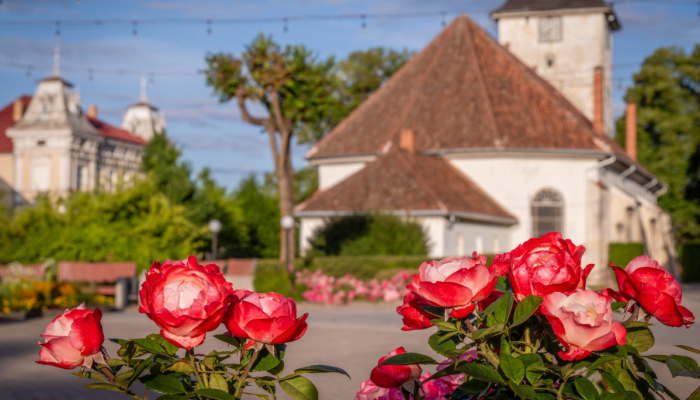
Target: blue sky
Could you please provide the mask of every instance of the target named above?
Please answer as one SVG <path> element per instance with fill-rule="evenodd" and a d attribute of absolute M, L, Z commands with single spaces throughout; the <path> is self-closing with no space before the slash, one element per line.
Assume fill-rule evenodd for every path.
<path fill-rule="evenodd" d="M 205 67 L 204 56 L 209 52 L 223 51 L 240 53 L 257 33 L 271 34 L 281 44 L 303 44 L 322 57 L 334 56 L 341 59 L 352 51 L 378 46 L 400 49 L 420 50 L 442 30 L 442 15 L 402 19 L 366 18 L 366 30 L 361 29 L 362 21 L 358 18 L 335 20 L 305 20 L 288 22 L 288 33 L 284 34 L 282 18 L 302 15 L 407 13 L 445 10 L 448 24 L 460 10 L 465 12 L 495 37 L 497 25 L 488 17 L 488 11 L 496 8 L 506 0 L 363 1 L 343 0 L 268 0 L 246 1 L 227 0 L 189 1 L 105 0 L 1 0 L 0 17 L 0 104 L 7 104 L 21 94 L 32 94 L 37 80 L 51 74 L 54 45 L 60 41 L 62 76 L 79 87 L 84 106 L 97 103 L 100 118 L 118 126 L 127 106 L 138 100 L 141 76 L 137 74 L 100 72 L 105 70 L 155 71 L 147 88 L 149 100 L 166 114 L 169 136 L 183 148 L 184 156 L 198 170 L 209 166 L 220 184 L 232 188 L 249 173 L 261 174 L 273 168 L 267 141 L 258 128 L 242 122 L 234 104 L 219 104 L 205 83 L 203 75 L 196 73 Z M 622 111 L 622 96 L 642 60 L 660 46 L 681 46 L 688 49 L 700 39 L 700 7 L 694 0 L 618 0 L 614 6 L 623 28 L 614 35 L 614 97 L 616 115 Z M 133 25 L 129 24 L 74 25 L 68 21 L 122 18 L 131 20 L 179 17 L 202 18 L 201 24 L 137 24 L 137 37 L 132 36 Z M 280 17 L 277 23 L 211 24 L 212 34 L 207 36 L 206 19 Z M 62 20 L 60 40 L 55 35 L 55 24 L 7 23 L 11 21 Z M 306 146 L 296 146 L 293 150 L 295 167 L 301 167 Z M 10 67 L 11 62 L 33 66 L 28 78 L 28 69 Z M 87 69 L 95 70 L 91 81 Z"/>

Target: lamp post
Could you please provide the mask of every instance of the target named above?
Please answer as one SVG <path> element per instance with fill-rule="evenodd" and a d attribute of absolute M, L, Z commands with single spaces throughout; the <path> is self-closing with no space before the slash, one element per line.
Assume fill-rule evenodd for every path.
<path fill-rule="evenodd" d="M 218 255 L 217 254 L 218 247 L 217 242 L 218 234 L 223 226 L 220 221 L 216 219 L 212 219 L 208 224 L 209 231 L 212 233 L 212 239 L 211 260 L 216 260 Z"/>
<path fill-rule="evenodd" d="M 286 215 L 281 218 L 280 222 L 281 226 L 284 230 L 285 256 L 285 264 L 292 283 L 292 289 L 294 286 L 294 270 L 293 265 L 290 264 L 290 249 L 289 242 L 290 232 L 294 225 L 294 217 Z"/>

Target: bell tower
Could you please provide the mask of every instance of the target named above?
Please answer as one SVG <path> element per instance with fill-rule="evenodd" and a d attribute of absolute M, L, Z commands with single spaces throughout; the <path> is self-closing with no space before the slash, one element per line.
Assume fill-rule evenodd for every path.
<path fill-rule="evenodd" d="M 509 0 L 490 15 L 498 24 L 498 42 L 556 88 L 587 117 L 592 121 L 596 130 L 612 137 L 614 133 L 612 109 L 612 33 L 620 29 L 620 24 L 610 4 L 602 0 Z"/>

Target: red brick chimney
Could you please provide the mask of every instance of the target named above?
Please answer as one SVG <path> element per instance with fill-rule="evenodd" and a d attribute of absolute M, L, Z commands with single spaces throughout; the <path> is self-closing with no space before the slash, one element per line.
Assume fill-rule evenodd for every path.
<path fill-rule="evenodd" d="M 400 130 L 400 139 L 399 148 L 407 151 L 411 153 L 415 152 L 415 137 L 413 129 L 405 128 Z"/>
<path fill-rule="evenodd" d="M 594 69 L 594 98 L 593 121 L 593 127 L 596 132 L 603 134 L 604 132 L 603 109 L 603 68 L 599 66 Z"/>
<path fill-rule="evenodd" d="M 13 104 L 13 114 L 12 112 L 13 121 L 16 122 L 20 120 L 23 116 L 24 111 L 24 107 L 23 100 L 21 99 L 16 99 Z"/>
<path fill-rule="evenodd" d="M 637 160 L 637 108 L 634 99 L 630 98 L 627 99 L 626 114 L 626 126 L 625 145 L 628 156 L 634 160 Z"/>
<path fill-rule="evenodd" d="M 91 104 L 90 106 L 89 104 L 87 115 L 91 118 L 96 119 L 97 117 L 97 106 L 93 104 Z"/>

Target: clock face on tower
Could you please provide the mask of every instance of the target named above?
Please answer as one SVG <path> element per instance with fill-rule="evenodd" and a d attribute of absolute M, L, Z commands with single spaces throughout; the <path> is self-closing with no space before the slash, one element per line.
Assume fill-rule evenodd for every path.
<path fill-rule="evenodd" d="M 557 42 L 562 40 L 562 21 L 561 17 L 546 17 L 539 19 L 539 38 L 540 42 Z"/>

